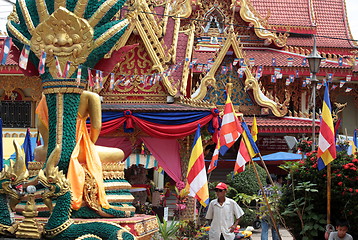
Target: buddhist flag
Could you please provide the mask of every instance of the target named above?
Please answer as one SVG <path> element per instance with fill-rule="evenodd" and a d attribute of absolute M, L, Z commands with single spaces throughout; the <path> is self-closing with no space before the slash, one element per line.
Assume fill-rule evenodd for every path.
<path fill-rule="evenodd" d="M 331 106 L 329 94 L 329 88 L 327 82 L 325 85 L 324 101 L 323 99 L 322 114 L 321 119 L 319 136 L 317 157 L 318 161 L 318 169 L 321 170 L 336 158 L 336 148 L 334 132 L 334 128 L 333 121 L 331 113 Z"/>
<path fill-rule="evenodd" d="M 6 62 L 11 48 L 13 43 L 12 42 L 12 38 L 10 37 L 6 37 L 4 41 L 4 42 L 1 52 L 0 56 L 1 58 L 1 65 L 6 65 Z"/>
<path fill-rule="evenodd" d="M 24 45 L 19 59 L 19 67 L 25 70 L 27 69 L 28 59 L 30 51 L 30 46 L 28 45 Z"/>
<path fill-rule="evenodd" d="M 245 164 L 251 160 L 251 158 L 246 146 L 242 137 L 241 140 L 237 156 L 234 168 L 234 174 L 236 174 L 244 171 L 245 169 Z"/>
<path fill-rule="evenodd" d="M 257 141 L 258 130 L 256 116 L 254 116 L 252 125 L 251 129 L 251 133 L 252 137 L 255 142 Z"/>
<path fill-rule="evenodd" d="M 45 72 L 46 55 L 46 52 L 44 51 L 42 51 L 38 67 L 39 74 L 44 74 Z"/>
<path fill-rule="evenodd" d="M 186 187 L 189 193 L 188 195 L 193 197 L 197 199 L 205 208 L 209 202 L 209 195 L 207 178 L 204 160 L 202 141 L 200 133 L 200 126 L 199 124 L 197 130 L 195 134 L 191 155 L 189 160 L 187 176 L 187 183 Z"/>
<path fill-rule="evenodd" d="M 220 140 L 220 150 L 219 150 L 221 155 L 225 155 L 225 154 L 230 147 L 236 142 L 242 132 L 242 129 L 235 113 L 234 109 L 230 98 L 228 94 L 224 110 L 224 116 L 223 114 L 222 124 L 219 136 Z"/>
<path fill-rule="evenodd" d="M 217 167 L 217 164 L 219 156 L 220 143 L 220 139 L 218 139 L 211 161 L 207 172 L 208 172 L 208 174 L 212 171 Z"/>
<path fill-rule="evenodd" d="M 243 129 L 242 136 L 245 143 L 250 156 L 251 157 L 253 157 L 260 152 L 254 140 L 246 123 L 247 122 L 242 121 L 241 124 Z"/>
<path fill-rule="evenodd" d="M 355 149 L 355 151 L 358 151 L 358 129 L 356 129 L 354 130 L 353 141 Z M 354 151 L 353 153 L 355 153 Z"/>

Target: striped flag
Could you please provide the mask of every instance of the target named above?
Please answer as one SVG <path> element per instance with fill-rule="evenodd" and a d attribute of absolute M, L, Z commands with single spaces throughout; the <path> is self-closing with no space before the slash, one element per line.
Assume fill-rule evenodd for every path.
<path fill-rule="evenodd" d="M 95 88 L 98 89 L 99 89 L 100 85 L 99 87 L 99 70 L 96 70 L 95 79 Z"/>
<path fill-rule="evenodd" d="M 99 71 L 99 86 L 101 90 L 103 87 L 103 72 L 101 71 Z"/>
<path fill-rule="evenodd" d="M 220 143 L 220 139 L 218 139 L 211 161 L 207 172 L 208 172 L 208 174 L 212 171 L 217 167 L 217 164 L 219 156 Z"/>
<path fill-rule="evenodd" d="M 92 76 L 91 70 L 92 69 L 88 68 L 88 82 L 90 87 L 93 87 L 94 85 L 94 84 Z"/>
<path fill-rule="evenodd" d="M 70 67 L 71 62 L 69 61 L 67 61 L 65 67 L 62 77 L 64 78 L 68 78 L 67 77 Z"/>
<path fill-rule="evenodd" d="M 324 101 L 323 99 L 322 113 L 320 127 L 317 156 L 318 162 L 318 169 L 321 170 L 336 158 L 336 149 L 333 120 L 331 113 L 331 106 L 329 94 L 329 88 L 327 82 L 325 85 Z"/>
<path fill-rule="evenodd" d="M 80 65 L 79 64 L 78 68 L 76 82 L 77 80 L 77 85 L 79 85 L 81 81 L 81 76 L 82 78 L 81 74 L 82 76 L 82 66 Z"/>
<path fill-rule="evenodd" d="M 223 157 L 227 151 L 236 141 L 239 138 L 241 133 L 242 133 L 242 129 L 239 122 L 234 110 L 230 97 L 227 94 L 227 98 L 224 110 L 224 116 L 223 114 L 222 124 L 219 136 L 220 140 L 220 153 Z"/>
<path fill-rule="evenodd" d="M 57 77 L 60 78 L 62 77 L 62 72 L 61 68 L 60 63 L 57 56 L 54 56 L 55 60 L 56 67 L 57 73 Z"/>
<path fill-rule="evenodd" d="M 258 130 L 256 116 L 254 116 L 252 125 L 251 129 L 251 133 L 252 137 L 255 142 L 257 141 Z"/>
<path fill-rule="evenodd" d="M 234 168 L 234 174 L 236 174 L 244 171 L 245 169 L 245 164 L 251 160 L 251 158 L 244 141 L 242 137 L 240 144 L 236 160 Z"/>
<path fill-rule="evenodd" d="M 1 65 L 5 65 L 11 48 L 13 43 L 11 37 L 6 37 L 4 41 L 4 42 L 1 52 L 0 56 L 1 58 Z"/>
<path fill-rule="evenodd" d="M 46 56 L 46 52 L 44 51 L 42 51 L 38 67 L 39 74 L 44 74 L 45 72 L 45 68 Z"/>
<path fill-rule="evenodd" d="M 200 126 L 199 124 L 197 130 L 195 134 L 191 155 L 189 160 L 187 176 L 187 183 L 186 187 L 189 193 L 188 195 L 193 197 L 197 199 L 205 208 L 209 202 L 209 195 L 207 178 L 204 160 L 202 141 L 200 133 Z"/>
<path fill-rule="evenodd" d="M 114 88 L 114 73 L 109 74 L 111 75 L 110 80 L 110 90 L 113 90 Z"/>
<path fill-rule="evenodd" d="M 260 152 L 254 140 L 246 123 L 247 122 L 242 121 L 241 123 L 242 127 L 245 130 L 242 132 L 242 136 L 245 143 L 250 156 L 251 157 L 253 157 Z"/>
<path fill-rule="evenodd" d="M 25 70 L 27 69 L 28 59 L 30 51 L 30 46 L 28 45 L 24 45 L 19 59 L 19 67 Z"/>

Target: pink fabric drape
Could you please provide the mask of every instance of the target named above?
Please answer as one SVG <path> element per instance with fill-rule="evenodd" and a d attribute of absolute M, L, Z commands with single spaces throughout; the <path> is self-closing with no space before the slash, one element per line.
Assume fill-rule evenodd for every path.
<path fill-rule="evenodd" d="M 96 143 L 96 145 L 108 147 L 112 147 L 121 149 L 123 151 L 125 155 L 124 159 L 126 159 L 132 152 L 132 147 L 131 143 L 129 139 L 125 137 L 99 137 Z"/>
<path fill-rule="evenodd" d="M 175 182 L 180 183 L 182 178 L 181 162 L 180 153 L 180 146 L 176 139 L 167 139 L 147 137 L 141 137 L 144 143 L 158 162 L 159 164 L 164 170 Z"/>

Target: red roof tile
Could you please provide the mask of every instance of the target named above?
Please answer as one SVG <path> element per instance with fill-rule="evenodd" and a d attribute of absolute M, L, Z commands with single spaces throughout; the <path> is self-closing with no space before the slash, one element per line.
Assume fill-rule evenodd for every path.
<path fill-rule="evenodd" d="M 346 16 L 344 0 L 316 1 L 311 1 L 313 5 L 315 21 L 312 21 L 309 0 L 303 0 L 299 1 L 295 0 L 251 0 L 252 4 L 262 18 L 266 16 L 269 9 L 271 14 L 267 22 L 272 25 L 295 26 L 307 27 L 316 25 L 317 35 L 323 37 L 317 37 L 317 46 L 321 47 L 350 48 L 355 47 L 352 42 L 345 39 L 352 39 L 348 29 L 348 20 Z M 304 37 L 290 36 L 287 41 L 287 45 L 300 46 L 313 46 L 313 39 L 310 37 Z M 294 28 L 288 30 L 292 32 L 295 32 Z"/>
<path fill-rule="evenodd" d="M 258 0 L 251 0 L 251 4 L 252 3 L 256 11 L 263 17 L 267 16 L 269 11 L 271 12 L 270 16 L 267 22 L 272 25 L 278 25 L 301 26 L 312 27 L 313 25 L 311 18 L 311 14 L 309 4 L 309 0 L 299 0 L 301 1 L 293 0 L 264 0 L 266 1 Z"/>
<path fill-rule="evenodd" d="M 182 77 L 183 67 L 183 59 L 185 59 L 186 47 L 187 47 L 188 35 L 187 35 L 183 33 L 179 33 L 178 38 L 178 42 L 176 52 L 176 64 L 181 63 L 176 71 L 173 72 L 171 76 L 175 79 L 179 81 Z"/>
<path fill-rule="evenodd" d="M 258 129 L 258 132 L 265 133 L 312 133 L 312 120 L 304 118 L 297 118 L 285 117 L 281 118 L 273 117 L 256 117 Z M 246 124 L 252 127 L 253 117 L 245 117 Z M 316 121 L 316 129 L 319 130 L 319 121 Z"/>

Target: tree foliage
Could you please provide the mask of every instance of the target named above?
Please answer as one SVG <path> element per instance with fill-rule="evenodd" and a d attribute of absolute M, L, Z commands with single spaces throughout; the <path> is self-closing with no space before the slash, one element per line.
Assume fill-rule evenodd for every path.
<path fill-rule="evenodd" d="M 280 203 L 282 214 L 285 220 L 286 225 L 297 240 L 304 239 L 315 239 L 322 238 L 326 223 L 327 199 L 327 168 L 320 171 L 317 168 L 317 163 L 316 152 L 310 152 L 306 154 L 306 159 L 295 163 L 286 163 L 280 167 L 289 172 L 288 179 L 288 185 L 284 187 L 283 194 Z M 358 161 L 357 156 L 348 155 L 346 151 L 337 152 L 337 158 L 331 164 L 331 222 L 334 224 L 337 219 L 344 219 L 349 222 L 351 227 L 349 231 L 354 236 L 358 231 L 358 204 L 358 187 L 357 183 L 358 177 Z"/>

